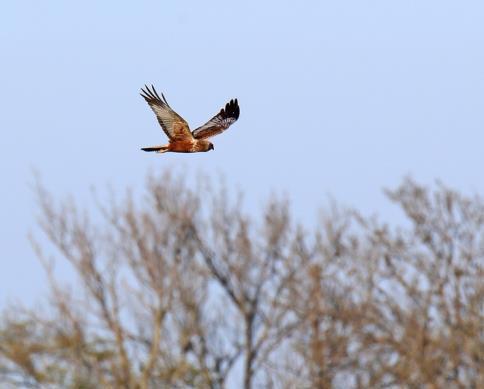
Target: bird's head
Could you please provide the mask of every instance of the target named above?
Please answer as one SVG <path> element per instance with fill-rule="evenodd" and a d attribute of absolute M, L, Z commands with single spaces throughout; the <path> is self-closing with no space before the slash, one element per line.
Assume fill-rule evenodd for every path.
<path fill-rule="evenodd" d="M 214 146 L 213 143 L 209 143 L 208 151 L 213 150 L 214 150 Z"/>

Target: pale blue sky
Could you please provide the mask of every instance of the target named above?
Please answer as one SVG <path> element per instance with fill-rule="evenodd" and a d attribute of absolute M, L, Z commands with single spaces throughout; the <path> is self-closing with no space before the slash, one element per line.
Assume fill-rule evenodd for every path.
<path fill-rule="evenodd" d="M 484 1 L 388 1 L 128 1 L 61 1 L 15 0 L 0 4 L 0 120 L 1 142 L 0 162 L 1 188 L 0 215 L 0 304 L 14 296 L 29 300 L 43 289 L 44 279 L 27 240 L 27 234 L 35 225 L 35 204 L 30 185 L 33 167 L 41 173 L 46 185 L 58 199 L 70 193 L 87 205 L 91 184 L 102 188 L 108 183 L 123 193 L 126 185 L 141 190 L 148 170 L 157 171 L 183 164 L 190 172 L 224 173 L 229 184 L 244 189 L 249 209 L 254 210 L 274 191 L 285 191 L 290 197 L 298 219 L 313 220 L 315 210 L 326 203 L 328 193 L 341 202 L 389 220 L 400 217 L 395 208 L 383 199 L 382 187 L 395 187 L 406 173 L 424 183 L 431 184 L 437 178 L 462 191 L 484 193 L 483 167 L 484 163 Z M 143 83 L 152 83 L 165 94 L 171 105 L 195 127 L 216 113 L 232 96 L 239 99 L 242 117 L 229 131 L 214 139 L 216 151 L 195 155 L 154 155 L 141 152 L 138 148 L 165 140 L 151 111 L 138 93 Z"/>

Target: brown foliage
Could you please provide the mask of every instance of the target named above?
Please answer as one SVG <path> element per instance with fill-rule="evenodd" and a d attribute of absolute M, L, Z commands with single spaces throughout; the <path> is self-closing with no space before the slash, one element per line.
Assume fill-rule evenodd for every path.
<path fill-rule="evenodd" d="M 244 387 L 309 388 L 457 387 L 474 388 L 483 387 L 484 331 L 484 203 L 478 198 L 467 198 L 443 186 L 432 192 L 408 179 L 387 195 L 404 210 L 408 227 L 396 229 L 351 211 L 330 210 L 313 231 L 294 223 L 286 200 L 271 199 L 260 218 L 253 220 L 242 209 L 240 200 L 231 200 L 226 191 L 200 185 L 195 189 L 169 174 L 148 178 L 146 197 L 137 202 L 130 193 L 121 201 L 113 198 L 95 214 L 79 211 L 72 202 L 55 203 L 44 189 L 38 189 L 41 214 L 40 225 L 52 248 L 33 245 L 45 268 L 51 290 L 49 309 L 7 308 L 0 324 L 0 383 L 26 387 L 119 388 L 201 387 L 222 388 L 231 384 Z M 44 253 L 51 251 L 73 268 L 78 281 L 71 287 L 57 279 L 53 259 Z"/>

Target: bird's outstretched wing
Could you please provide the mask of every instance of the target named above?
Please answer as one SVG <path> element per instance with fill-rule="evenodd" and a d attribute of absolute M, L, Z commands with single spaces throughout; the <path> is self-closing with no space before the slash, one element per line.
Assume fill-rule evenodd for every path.
<path fill-rule="evenodd" d="M 192 135 L 189 129 L 188 123 L 169 106 L 163 94 L 161 99 L 153 86 L 149 87 L 145 85 L 145 89 L 141 89 L 141 95 L 147 102 L 155 114 L 160 125 L 170 140 L 175 140 L 180 141 L 189 139 L 193 139 Z"/>
<path fill-rule="evenodd" d="M 212 137 L 221 133 L 227 129 L 238 119 L 240 114 L 240 110 L 237 99 L 233 99 L 225 105 L 225 108 L 222 108 L 219 113 L 212 118 L 207 123 L 196 129 L 192 133 L 194 138 L 199 139 L 204 139 Z"/>

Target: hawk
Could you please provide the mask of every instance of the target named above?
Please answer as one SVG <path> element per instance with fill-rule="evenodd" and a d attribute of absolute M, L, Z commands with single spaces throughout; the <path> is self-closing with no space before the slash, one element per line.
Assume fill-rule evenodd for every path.
<path fill-rule="evenodd" d="M 230 100 L 221 111 L 203 125 L 191 132 L 188 123 L 171 108 L 162 93 L 161 98 L 153 86 L 149 87 L 145 85 L 141 90 L 141 95 L 146 101 L 154 112 L 161 127 L 169 139 L 168 145 L 163 145 L 140 148 L 144 151 L 161 153 L 170 152 L 186 153 L 203 152 L 214 150 L 214 146 L 208 139 L 225 131 L 239 118 L 240 110 L 237 99 Z"/>

